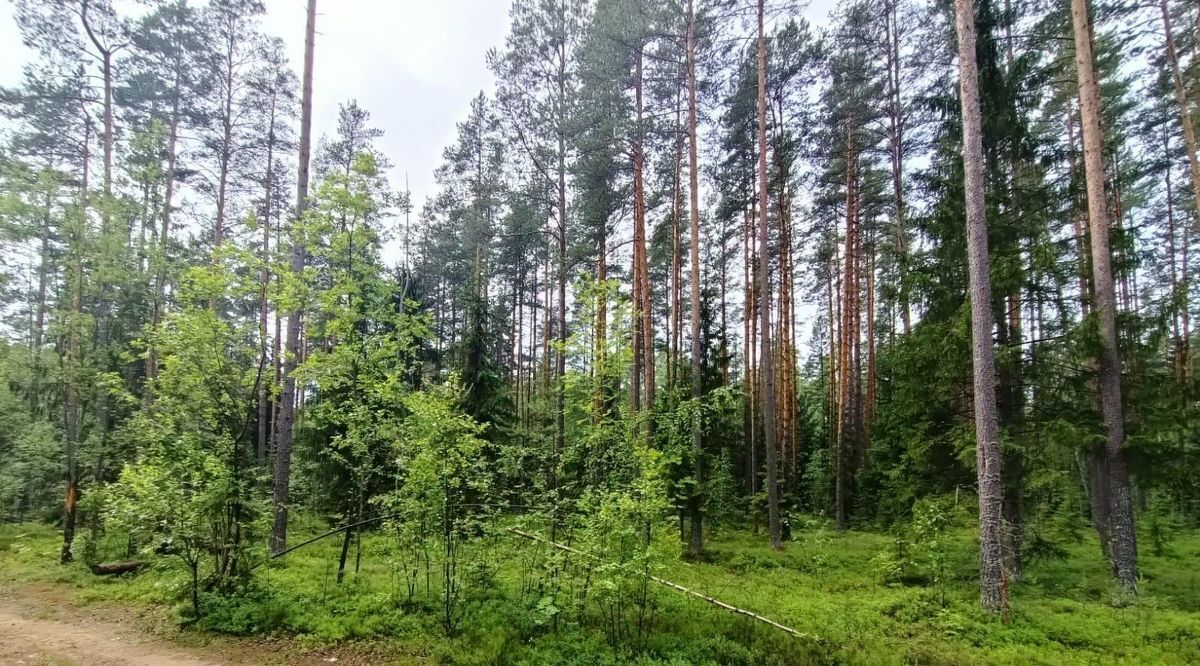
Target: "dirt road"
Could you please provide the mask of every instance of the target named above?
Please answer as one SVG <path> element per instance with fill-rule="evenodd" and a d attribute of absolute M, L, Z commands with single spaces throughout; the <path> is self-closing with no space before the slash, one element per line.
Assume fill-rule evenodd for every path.
<path fill-rule="evenodd" d="M 392 659 L 359 651 L 339 650 L 306 651 L 284 639 L 240 639 L 182 632 L 166 621 L 163 613 L 111 606 L 80 606 L 74 603 L 72 589 L 53 585 L 19 587 L 0 591 L 0 666 L 329 666 L 356 666 L 379 663 L 395 663 Z"/>
<path fill-rule="evenodd" d="M 29 665 L 71 664 L 105 666 L 223 666 L 228 661 L 216 661 L 191 655 L 181 650 L 141 636 L 133 635 L 121 626 L 95 621 L 74 621 L 68 623 L 57 620 L 32 618 L 16 614 L 5 608 L 0 610 L 0 664 Z"/>

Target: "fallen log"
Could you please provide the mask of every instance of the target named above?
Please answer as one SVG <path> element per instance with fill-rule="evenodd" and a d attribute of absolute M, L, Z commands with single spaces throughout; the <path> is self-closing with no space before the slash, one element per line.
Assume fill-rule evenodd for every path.
<path fill-rule="evenodd" d="M 147 562 L 130 560 L 95 564 L 90 567 L 93 574 L 98 575 L 117 575 L 134 572 L 139 570 L 146 566 Z"/>
<path fill-rule="evenodd" d="M 824 642 L 820 638 L 804 633 L 749 610 L 737 607 L 674 582 L 650 574 L 650 579 L 659 584 L 686 595 L 696 598 L 723 609 L 752 619 L 766 624 L 789 634 L 795 637 L 816 642 Z M 544 537 L 524 531 L 511 526 L 507 531 L 521 537 L 547 544 L 559 550 L 577 555 L 595 561 L 601 559 L 567 545 L 554 542 Z"/>

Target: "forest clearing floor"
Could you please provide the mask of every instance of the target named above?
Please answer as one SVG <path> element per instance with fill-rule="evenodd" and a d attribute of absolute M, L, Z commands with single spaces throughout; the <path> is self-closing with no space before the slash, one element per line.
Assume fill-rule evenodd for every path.
<path fill-rule="evenodd" d="M 177 557 L 148 557 L 149 566 L 133 576 L 94 576 L 83 564 L 58 565 L 61 534 L 50 524 L 0 526 L 0 664 L 225 665 L 417 664 L 565 666 L 643 666 L 956 665 L 1199 664 L 1200 656 L 1200 532 L 1180 529 L 1160 547 L 1145 533 L 1139 598 L 1119 602 L 1094 536 L 1085 531 L 1057 533 L 1052 546 L 1033 533 L 1028 544 L 1041 550 L 1010 587 L 1011 603 L 1004 619 L 978 611 L 978 546 L 974 530 L 955 526 L 934 538 L 905 540 L 884 531 L 836 532 L 826 519 L 810 518 L 796 523 L 783 550 L 770 549 L 762 532 L 731 528 L 711 532 L 703 559 L 681 559 L 668 534 L 655 566 L 660 577 L 796 629 L 805 639 L 661 586 L 652 587 L 644 624 L 629 596 L 617 610 L 596 581 L 614 567 L 585 558 L 551 557 L 545 545 L 496 528 L 460 550 L 463 570 L 472 572 L 455 613 L 457 628 L 447 636 L 442 623 L 444 598 L 437 563 L 410 575 L 423 552 L 397 542 L 397 535 L 384 529 L 363 534 L 361 562 L 353 548 L 343 583 L 336 576 L 342 538 L 324 539 L 262 566 L 237 590 L 201 592 L 202 615 L 193 619 L 188 572 Z M 128 542 L 116 534 L 97 545 L 100 562 L 128 557 Z M 296 543 L 327 528 L 302 514 L 296 520 Z M 547 534 L 543 525 L 522 525 L 532 534 Z"/>
<path fill-rule="evenodd" d="M 343 649 L 306 649 L 287 639 L 249 639 L 186 631 L 175 626 L 162 608 L 105 603 L 82 605 L 76 600 L 73 590 L 65 584 L 39 583 L 0 588 L 0 666 L 249 666 L 253 665 L 310 666 L 333 664 L 357 666 L 374 662 L 371 655 Z"/>

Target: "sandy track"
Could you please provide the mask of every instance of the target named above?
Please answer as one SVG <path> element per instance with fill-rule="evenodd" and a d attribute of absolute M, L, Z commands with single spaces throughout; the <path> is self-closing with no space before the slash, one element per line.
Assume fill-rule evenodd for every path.
<path fill-rule="evenodd" d="M 80 606 L 74 601 L 74 589 L 54 584 L 19 584 L 0 589 L 0 666 L 373 666 L 377 664 L 422 664 L 426 661 L 419 655 L 371 652 L 364 646 L 344 646 L 325 649 L 307 649 L 285 638 L 241 638 L 179 631 L 160 610 L 107 604 Z"/>
<path fill-rule="evenodd" d="M 0 601 L 0 665 L 56 665 L 63 664 L 95 666 L 225 666 L 229 661 L 216 661 L 191 655 L 181 649 L 137 633 L 115 623 L 77 618 L 69 622 L 26 616 L 5 601 Z"/>

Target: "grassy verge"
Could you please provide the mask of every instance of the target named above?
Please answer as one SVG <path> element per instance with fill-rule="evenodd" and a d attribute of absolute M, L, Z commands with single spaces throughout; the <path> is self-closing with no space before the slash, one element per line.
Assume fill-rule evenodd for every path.
<path fill-rule="evenodd" d="M 198 629 L 245 635 L 275 634 L 318 645 L 361 640 L 383 645 L 398 663 L 659 664 L 1180 664 L 1200 662 L 1200 533 L 1184 533 L 1162 555 L 1142 554 L 1142 596 L 1134 603 L 1114 607 L 1108 575 L 1093 540 L 1068 545 L 1060 558 L 1034 563 L 1011 588 L 1012 603 L 1007 623 L 978 613 L 973 536 L 968 531 L 948 534 L 936 567 L 915 567 L 923 573 L 900 577 L 908 582 L 884 583 L 885 555 L 895 549 L 890 536 L 867 532 L 838 534 L 819 521 L 811 521 L 781 553 L 769 550 L 761 538 L 736 530 L 716 535 L 705 562 L 669 562 L 660 575 L 732 604 L 748 608 L 822 640 L 804 641 L 665 589 L 656 589 L 644 617 L 623 608 L 625 621 L 612 620 L 612 608 L 572 602 L 592 580 L 583 564 L 548 560 L 538 546 L 501 533 L 472 546 L 494 563 L 487 580 L 463 595 L 457 632 L 446 637 L 441 620 L 443 595 L 435 572 L 428 584 L 420 575 L 411 594 L 393 539 L 382 531 L 365 536 L 360 571 L 353 573 L 353 554 L 345 583 L 335 583 L 340 539 L 327 539 L 258 570 L 250 584 L 232 596 L 206 595 Z M 168 605 L 186 613 L 187 574 L 174 558 L 160 558 L 136 577 L 95 577 L 81 566 L 57 566 L 58 533 L 44 525 L 0 527 L 0 577 L 6 585 L 39 582 L 73 586 L 80 602 L 104 601 Z M 546 562 L 571 571 L 549 582 Z"/>

